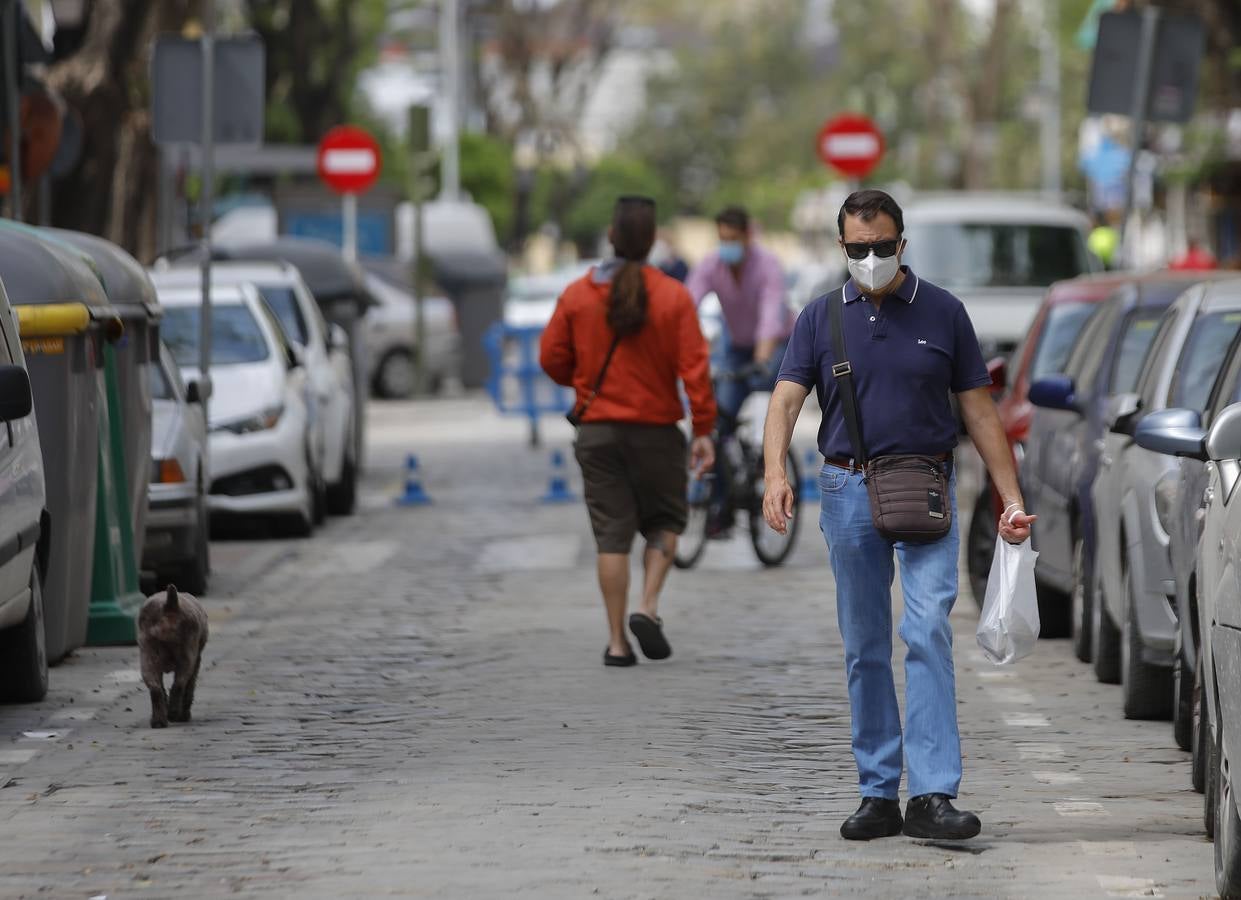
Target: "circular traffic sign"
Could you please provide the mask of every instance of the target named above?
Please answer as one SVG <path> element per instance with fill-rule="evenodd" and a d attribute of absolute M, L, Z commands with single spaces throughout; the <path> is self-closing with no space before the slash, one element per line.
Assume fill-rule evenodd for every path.
<path fill-rule="evenodd" d="M 875 168 L 881 159 L 885 148 L 883 135 L 869 118 L 858 114 L 846 113 L 829 120 L 819 132 L 817 147 L 820 158 L 828 165 L 850 178 L 863 178 Z"/>
<path fill-rule="evenodd" d="M 382 154 L 378 143 L 369 133 L 360 128 L 345 125 L 333 128 L 324 137 L 318 146 L 317 167 L 319 176 L 333 191 L 343 194 L 355 194 L 364 192 L 374 184 L 382 170 Z"/>

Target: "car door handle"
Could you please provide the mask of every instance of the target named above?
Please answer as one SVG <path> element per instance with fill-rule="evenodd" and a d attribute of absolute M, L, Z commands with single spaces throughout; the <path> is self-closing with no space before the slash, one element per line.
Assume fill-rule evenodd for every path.
<path fill-rule="evenodd" d="M 1208 505 L 1213 501 L 1215 493 L 1213 487 L 1209 487 L 1205 489 L 1203 496 L 1203 501 L 1204 505 Z"/>
<path fill-rule="evenodd" d="M 1094 447 L 1097 452 L 1103 453 L 1106 447 L 1106 442 L 1102 439 L 1097 439 L 1094 443 Z"/>

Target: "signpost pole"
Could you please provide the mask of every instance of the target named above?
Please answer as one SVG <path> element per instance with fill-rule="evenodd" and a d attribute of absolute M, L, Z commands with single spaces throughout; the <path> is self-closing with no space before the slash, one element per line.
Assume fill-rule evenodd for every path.
<path fill-rule="evenodd" d="M 199 365 L 203 386 L 208 385 L 212 344 L 211 276 L 212 239 L 211 232 L 214 199 L 214 74 L 215 0 L 207 0 L 203 7 L 203 28 L 202 45 L 203 59 L 201 149 L 202 153 L 200 211 L 202 234 L 202 254 L 201 271 L 202 301 L 200 309 L 200 356 Z M 203 407 L 206 418 L 209 400 L 205 395 Z"/>
<path fill-rule="evenodd" d="M 343 254 L 348 261 L 356 263 L 358 252 L 358 198 L 356 193 L 349 192 L 342 195 L 343 252 Z"/>
<path fill-rule="evenodd" d="M 1148 5 L 1142 9 L 1142 22 L 1132 106 L 1130 117 L 1131 137 L 1130 141 L 1131 153 L 1126 178 L 1126 196 L 1123 222 L 1122 245 L 1128 263 L 1133 264 L 1133 243 L 1134 237 L 1131 219 L 1135 206 L 1134 200 L 1138 157 L 1142 144 L 1142 137 L 1146 128 L 1150 94 L 1150 88 L 1157 34 L 1159 29 L 1160 11 L 1156 6 Z"/>
<path fill-rule="evenodd" d="M 9 131 L 9 145 L 8 149 L 10 185 L 9 192 L 10 217 L 19 222 L 23 220 L 20 113 L 19 71 L 17 58 L 18 32 L 23 14 L 21 4 L 16 0 L 6 0 L 3 11 L 3 21 L 0 25 L 3 29 L 4 81 L 4 104 L 7 117 L 6 127 Z"/>

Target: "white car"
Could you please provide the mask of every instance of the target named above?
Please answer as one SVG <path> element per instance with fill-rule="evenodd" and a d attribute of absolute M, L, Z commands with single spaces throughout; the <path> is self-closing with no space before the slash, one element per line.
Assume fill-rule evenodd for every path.
<path fill-rule="evenodd" d="M 176 362 L 166 345 L 161 344 L 159 356 L 150 366 L 153 407 L 151 482 L 149 487 L 142 569 L 154 573 L 158 584 L 174 583 L 184 590 L 197 595 L 206 594 L 210 569 L 209 544 L 209 512 L 206 481 L 207 431 L 203 408 L 203 387 L 197 369 L 192 370 L 196 380 L 184 382 Z"/>
<path fill-rule="evenodd" d="M 340 326 L 328 324 L 297 269 L 284 262 L 221 262 L 212 265 L 213 285 L 253 284 L 277 318 L 286 338 L 301 349 L 312 394 L 310 400 L 311 412 L 317 426 L 317 454 L 323 458 L 322 474 L 326 482 L 326 510 L 334 515 L 352 514 L 355 505 L 358 471 L 354 435 L 357 424 L 354 402 L 353 374 L 347 335 Z M 164 287 L 196 288 L 200 282 L 200 270 L 195 267 L 163 268 L 151 274 L 158 289 Z"/>
<path fill-rule="evenodd" d="M 416 332 L 416 301 L 405 288 L 369 270 L 366 276 L 368 290 L 378 303 L 365 314 L 364 323 L 371 386 L 377 396 L 390 399 L 409 397 L 416 387 L 415 353 Z M 425 354 L 423 359 L 429 390 L 437 391 L 445 379 L 459 373 L 461 362 L 461 339 L 455 308 L 451 300 L 443 296 L 424 297 Z"/>
<path fill-rule="evenodd" d="M 285 339 L 281 327 L 254 285 L 246 284 L 212 286 L 212 349 L 210 371 L 212 390 L 208 405 L 208 443 L 209 507 L 213 516 L 271 517 L 294 536 L 309 536 L 319 515 L 322 482 L 314 437 L 317 430 L 309 402 L 309 377 L 302 353 Z M 156 287 L 166 312 L 161 324 L 162 335 L 187 380 L 198 377 L 201 295 L 199 289 L 161 286 Z"/>
<path fill-rule="evenodd" d="M 544 327 L 550 320 L 560 295 L 574 281 L 582 277 L 602 260 L 584 260 L 543 275 L 514 276 L 509 282 L 504 303 L 504 320 L 506 325 L 512 327 Z"/>
<path fill-rule="evenodd" d="M 25 366 L 15 320 L 4 291 L 0 287 L 0 422 L 4 426 L 0 431 L 0 699 L 27 702 L 42 700 L 48 687 L 48 662 L 44 629 L 43 580 L 49 560 L 47 555 L 44 468 L 34 413 L 31 385 Z"/>
<path fill-rule="evenodd" d="M 927 195 L 910 204 L 904 212 L 904 236 L 909 243 L 903 258 L 919 276 L 955 294 L 963 301 L 981 344 L 988 351 L 1009 352 L 1023 339 L 1050 284 L 1096 270 L 1099 266 L 1086 247 L 1089 218 L 1071 207 L 1021 195 L 961 192 L 953 194 Z"/>

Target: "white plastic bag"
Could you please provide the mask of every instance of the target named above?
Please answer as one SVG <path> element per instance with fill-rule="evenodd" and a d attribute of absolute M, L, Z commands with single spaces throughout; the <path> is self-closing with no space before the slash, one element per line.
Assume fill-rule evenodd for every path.
<path fill-rule="evenodd" d="M 1028 540 L 1019 545 L 1011 544 L 998 537 L 988 580 L 985 601 L 976 633 L 978 643 L 989 660 L 997 664 L 1011 663 L 1031 653 L 1036 645 L 1040 629 L 1040 623 L 1034 575 L 1034 568 L 1038 553 L 1030 548 Z"/>

